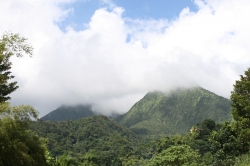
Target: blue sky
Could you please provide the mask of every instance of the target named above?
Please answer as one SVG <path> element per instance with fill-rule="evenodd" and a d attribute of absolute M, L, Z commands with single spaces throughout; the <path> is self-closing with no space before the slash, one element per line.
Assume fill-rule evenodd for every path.
<path fill-rule="evenodd" d="M 188 7 L 190 11 L 197 12 L 198 8 L 194 3 L 193 0 L 148 0 L 113 0 L 112 2 L 116 7 L 121 7 L 126 11 L 123 13 L 123 17 L 128 17 L 134 19 L 165 19 L 172 20 L 178 18 L 179 13 L 185 8 Z M 67 26 L 73 27 L 72 28 L 77 31 L 87 28 L 83 25 L 88 24 L 95 11 L 100 8 L 109 8 L 109 4 L 106 3 L 101 0 L 79 0 L 73 3 L 62 5 L 62 8 L 67 9 L 73 9 L 65 19 L 58 24 L 61 30 L 65 31 Z"/>

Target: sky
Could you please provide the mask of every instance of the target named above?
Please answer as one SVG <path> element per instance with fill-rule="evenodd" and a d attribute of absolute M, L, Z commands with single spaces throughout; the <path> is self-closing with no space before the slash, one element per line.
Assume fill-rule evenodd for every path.
<path fill-rule="evenodd" d="M 177 1 L 163 0 L 139 0 L 133 1 L 115 0 L 1 0 L 0 7 L 0 33 L 11 31 L 29 39 L 27 40 L 34 48 L 34 54 L 33 58 L 26 56 L 22 58 L 12 57 L 12 72 L 15 77 L 13 81 L 18 81 L 19 89 L 11 94 L 11 105 L 29 104 L 39 111 L 41 117 L 62 105 L 93 104 L 93 110 L 106 115 L 113 113 L 125 113 L 148 92 L 158 90 L 167 92 L 179 87 L 187 87 L 200 86 L 221 96 L 229 98 L 235 82 L 250 65 L 250 23 L 249 19 L 250 11 L 250 0 L 181 0 Z"/>

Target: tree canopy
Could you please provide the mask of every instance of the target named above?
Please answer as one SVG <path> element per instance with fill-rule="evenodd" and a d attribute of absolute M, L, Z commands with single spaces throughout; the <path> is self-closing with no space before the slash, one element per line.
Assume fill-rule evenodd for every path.
<path fill-rule="evenodd" d="M 245 75 L 240 75 L 240 80 L 237 80 L 234 86 L 234 90 L 231 92 L 232 108 L 232 113 L 233 117 L 236 121 L 240 121 L 245 124 L 241 127 L 245 128 L 249 128 L 250 126 L 250 68 L 247 68 L 249 69 L 245 71 Z"/>
<path fill-rule="evenodd" d="M 38 165 L 40 166 L 47 165 L 46 160 L 45 154 L 47 149 L 46 148 L 46 140 L 41 138 L 36 135 L 33 131 L 29 130 L 29 124 L 32 120 L 37 119 L 38 114 L 36 110 L 32 107 L 27 105 L 23 105 L 14 107 L 11 107 L 10 104 L 5 102 L 0 104 L 0 118 L 1 116 L 0 123 L 0 165 L 9 166 L 19 166 L 17 165 L 32 166 Z"/>
<path fill-rule="evenodd" d="M 177 146 L 172 146 L 169 148 L 165 150 L 164 150 L 160 153 L 151 161 L 150 165 L 153 166 L 189 166 L 193 165 L 194 166 L 201 165 L 200 160 L 199 162 L 200 157 L 199 153 L 191 148 L 187 145 L 179 145 Z"/>

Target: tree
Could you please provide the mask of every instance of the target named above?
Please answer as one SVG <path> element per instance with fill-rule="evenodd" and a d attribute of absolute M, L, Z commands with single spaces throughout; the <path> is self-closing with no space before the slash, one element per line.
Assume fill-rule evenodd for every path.
<path fill-rule="evenodd" d="M 241 127 L 248 128 L 250 127 L 250 122 L 249 124 L 250 118 L 250 69 L 249 67 L 247 71 L 245 71 L 245 76 L 241 75 L 240 76 L 240 80 L 236 81 L 235 86 L 234 84 L 234 89 L 231 93 L 232 107 L 232 113 L 233 117 L 236 121 L 240 121 L 244 122 L 244 126 Z"/>
<path fill-rule="evenodd" d="M 238 137 L 244 146 L 242 153 L 244 153 L 250 150 L 250 101 L 250 68 L 247 68 L 249 69 L 245 71 L 245 75 L 240 75 L 240 80 L 237 80 L 234 86 L 234 90 L 231 92 L 232 108 L 232 114 L 235 121 L 234 124 L 234 129 L 236 132 Z"/>
<path fill-rule="evenodd" d="M 207 119 L 203 121 L 198 123 L 194 126 L 191 128 L 190 133 L 191 131 L 190 137 L 189 144 L 191 148 L 199 150 L 199 152 L 202 156 L 206 153 L 210 152 L 211 150 L 211 145 L 209 141 L 210 136 L 213 130 L 216 130 L 216 126 L 217 127 L 214 121 L 210 119 Z"/>
<path fill-rule="evenodd" d="M 233 124 L 232 124 L 229 122 L 225 122 L 221 128 L 217 131 L 213 131 L 211 135 L 211 139 L 209 141 L 211 145 L 211 148 L 214 159 L 214 165 L 234 165 L 235 159 L 237 156 L 241 155 L 244 150 L 244 144 L 238 137 L 237 131 L 234 129 Z"/>
<path fill-rule="evenodd" d="M 172 146 L 164 150 L 153 158 L 150 164 L 152 166 L 195 166 L 202 165 L 201 160 L 200 162 L 200 157 L 199 153 L 191 148 L 190 146 L 186 145 L 178 145 L 176 146 Z"/>
<path fill-rule="evenodd" d="M 232 109 L 232 115 L 235 121 L 231 123 L 230 122 L 226 122 L 222 125 L 220 129 L 212 132 L 211 136 L 209 139 L 213 156 L 213 165 L 234 165 L 237 157 L 245 153 L 249 152 L 250 148 L 250 90 L 250 67 L 245 73 L 245 75 L 240 75 L 240 80 L 237 80 L 231 93 Z"/>
<path fill-rule="evenodd" d="M 10 71 L 12 64 L 10 61 L 10 57 L 13 56 L 21 57 L 25 54 L 32 56 L 33 52 L 33 47 L 29 45 L 26 41 L 28 39 L 19 36 L 18 34 L 9 33 L 5 33 L 0 40 L 0 103 L 4 102 L 10 99 L 8 95 L 14 91 L 18 88 L 17 83 L 18 82 L 7 82 L 11 79 L 14 78 Z"/>
<path fill-rule="evenodd" d="M 33 131 L 29 130 L 29 123 L 33 120 L 38 119 L 38 113 L 33 107 L 26 105 L 11 107 L 9 103 L 4 102 L 0 104 L 0 165 L 9 166 L 44 166 L 48 165 L 46 157 L 45 157 L 47 149 L 46 146 L 46 140 L 37 136 Z"/>
<path fill-rule="evenodd" d="M 53 165 L 58 166 L 76 166 L 80 164 L 78 163 L 77 163 L 76 159 L 75 159 L 70 156 L 66 155 L 63 155 L 57 158 L 56 159 L 55 164 Z"/>

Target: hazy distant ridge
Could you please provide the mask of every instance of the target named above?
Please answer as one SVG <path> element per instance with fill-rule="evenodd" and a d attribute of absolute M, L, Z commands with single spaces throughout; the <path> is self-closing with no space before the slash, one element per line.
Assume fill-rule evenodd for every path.
<path fill-rule="evenodd" d="M 43 120 L 58 121 L 71 120 L 75 120 L 83 118 L 90 116 L 95 115 L 93 111 L 92 110 L 91 105 L 79 105 L 75 106 L 62 106 L 53 111 L 41 118 Z"/>

